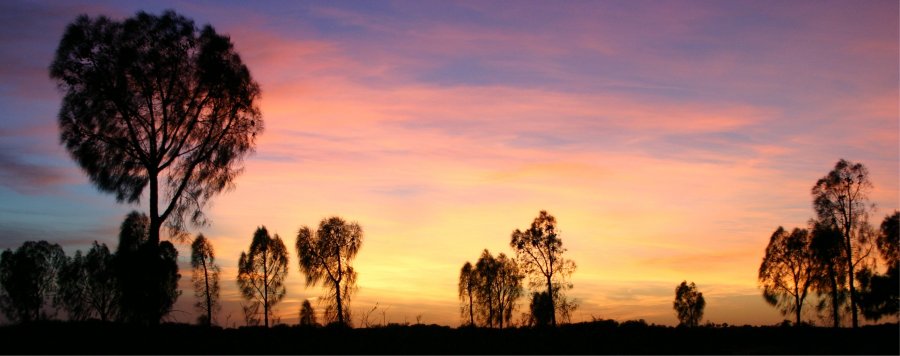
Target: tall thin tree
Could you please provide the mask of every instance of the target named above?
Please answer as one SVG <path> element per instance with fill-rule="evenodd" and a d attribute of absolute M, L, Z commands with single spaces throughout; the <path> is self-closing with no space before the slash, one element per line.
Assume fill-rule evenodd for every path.
<path fill-rule="evenodd" d="M 269 327 L 269 319 L 273 307 L 287 294 L 284 284 L 287 274 L 288 257 L 285 245 L 277 234 L 271 237 L 265 227 L 259 227 L 254 234 L 253 239 L 248 252 L 242 252 L 239 261 L 239 267 L 237 280 L 242 296 L 252 303 L 256 302 L 263 307 L 264 321 L 265 327 Z"/>
<path fill-rule="evenodd" d="M 191 244 L 191 263 L 193 271 L 192 278 L 195 294 L 198 299 L 194 306 L 204 315 L 200 319 L 204 325 L 211 326 L 213 323 L 213 313 L 220 309 L 219 298 L 219 279 L 220 267 L 216 264 L 213 247 L 210 241 L 200 233 Z"/>
<path fill-rule="evenodd" d="M 458 295 L 462 304 L 461 312 L 464 316 L 468 314 L 468 326 L 475 326 L 474 315 L 474 301 L 477 284 L 477 279 L 474 268 L 470 262 L 466 262 L 463 266 L 460 271 L 458 287 Z"/>

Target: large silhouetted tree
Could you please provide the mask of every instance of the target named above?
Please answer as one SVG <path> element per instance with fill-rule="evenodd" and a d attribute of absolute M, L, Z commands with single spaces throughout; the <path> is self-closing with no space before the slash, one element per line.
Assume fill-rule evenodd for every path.
<path fill-rule="evenodd" d="M 287 274 L 288 256 L 286 247 L 277 234 L 271 237 L 265 227 L 259 227 L 255 233 L 248 252 L 242 252 L 239 261 L 239 269 L 237 279 L 239 287 L 244 298 L 251 302 L 255 302 L 263 308 L 264 322 L 265 327 L 269 327 L 269 317 L 273 307 L 286 295 L 286 289 L 284 284 Z"/>
<path fill-rule="evenodd" d="M 574 304 L 567 304 L 559 303 L 564 290 L 571 288 L 572 284 L 567 282 L 567 278 L 576 270 L 575 262 L 564 258 L 563 254 L 566 250 L 562 245 L 562 241 L 558 235 L 556 219 L 545 211 L 540 211 L 539 216 L 535 218 L 529 229 L 522 231 L 516 229 L 512 234 L 510 245 L 516 252 L 519 265 L 525 273 L 531 276 L 530 284 L 532 288 L 545 288 L 550 299 L 550 304 L 554 306 L 554 312 L 550 320 L 553 326 L 557 325 L 556 311 L 561 310 L 567 314 L 569 308 L 574 308 Z"/>
<path fill-rule="evenodd" d="M 461 304 L 461 313 L 463 316 L 468 318 L 468 326 L 475 326 L 474 315 L 474 301 L 477 285 L 477 277 L 474 268 L 470 262 L 466 262 L 463 266 L 460 271 L 458 286 L 458 294 Z"/>
<path fill-rule="evenodd" d="M 213 322 L 213 312 L 220 310 L 219 297 L 219 277 L 220 267 L 216 264 L 213 247 L 210 241 L 200 234 L 195 239 L 191 246 L 191 263 L 193 271 L 192 276 L 192 280 L 197 301 L 194 306 L 202 313 L 198 320 L 203 324 L 211 326 Z"/>
<path fill-rule="evenodd" d="M 155 243 L 149 239 L 149 218 L 144 214 L 134 211 L 127 215 L 120 228 L 119 243 L 115 258 L 116 279 L 119 291 L 120 317 L 126 321 L 144 324 L 156 324 L 171 311 L 172 307 L 180 294 L 177 284 L 181 276 L 178 272 L 177 259 L 178 252 L 170 241 Z"/>
<path fill-rule="evenodd" d="M 57 275 L 59 267 L 65 263 L 65 255 L 61 247 L 57 244 L 51 244 L 46 241 L 27 241 L 14 251 L 7 249 L 0 256 L 0 302 L 0 309 L 10 321 L 25 323 L 51 317 L 44 309 L 45 305 L 55 293 L 57 288 Z"/>
<path fill-rule="evenodd" d="M 853 327 L 858 327 L 858 300 L 854 278 L 857 269 L 857 265 L 861 260 L 859 255 L 864 253 L 861 248 L 866 242 L 867 236 L 865 229 L 866 221 L 870 208 L 867 195 L 872 186 L 867 168 L 860 163 L 855 163 L 841 159 L 835 165 L 834 169 L 825 176 L 818 180 L 811 190 L 813 198 L 813 206 L 820 221 L 831 224 L 842 234 L 845 259 L 845 269 L 847 274 L 850 297 L 850 308 Z"/>
<path fill-rule="evenodd" d="M 697 327 L 702 319 L 705 306 L 705 300 L 701 292 L 698 291 L 696 286 L 692 281 L 689 285 L 685 280 L 681 284 L 676 287 L 675 294 L 675 299 L 673 303 L 673 307 L 679 320 L 679 324 L 690 327 Z"/>
<path fill-rule="evenodd" d="M 218 34 L 210 24 L 198 29 L 193 21 L 170 10 L 158 16 L 142 12 L 121 22 L 103 16 L 92 18 L 83 14 L 67 27 L 50 68 L 50 75 L 65 94 L 58 116 L 61 141 L 98 189 L 114 194 L 118 202 L 137 203 L 145 193 L 149 203 L 149 241 L 155 246 L 160 240 L 160 228 L 165 223 L 176 234 L 182 232 L 186 222 L 205 224 L 203 209 L 212 197 L 233 185 L 234 178 L 241 172 L 241 161 L 253 148 L 263 125 L 257 105 L 260 90 L 236 52 L 229 37 Z"/>
<path fill-rule="evenodd" d="M 883 220 L 876 241 L 877 246 L 883 261 L 887 264 L 887 270 L 885 274 L 880 274 L 872 268 L 865 268 L 860 270 L 857 275 L 861 287 L 859 293 L 861 309 L 865 317 L 876 321 L 886 316 L 897 315 L 900 310 L 900 297 L 898 297 L 900 282 L 900 212 L 894 212 Z"/>
<path fill-rule="evenodd" d="M 815 262 L 810 245 L 811 239 L 808 230 L 797 228 L 789 233 L 782 227 L 778 227 L 771 237 L 765 255 L 759 268 L 758 278 L 765 300 L 769 303 L 780 308 L 781 314 L 795 313 L 796 325 L 800 325 L 802 307 L 808 294 L 809 290 L 815 279 Z"/>
<path fill-rule="evenodd" d="M 296 247 L 299 259 L 299 270 L 306 275 L 306 285 L 311 286 L 322 283 L 327 292 L 323 299 L 328 304 L 325 310 L 325 317 L 327 321 L 336 321 L 343 326 L 350 323 L 350 313 L 349 304 L 352 293 L 355 289 L 357 274 L 353 268 L 351 262 L 361 247 L 363 239 L 363 231 L 359 224 L 355 222 L 349 223 L 337 216 L 324 219 L 320 222 L 318 230 L 313 231 L 306 226 L 301 227 L 297 236 Z"/>
<path fill-rule="evenodd" d="M 831 224 L 814 220 L 810 222 L 812 229 L 810 247 L 815 269 L 813 274 L 814 280 L 812 286 L 818 295 L 822 298 L 817 306 L 818 310 L 828 310 L 832 320 L 832 327 L 839 328 L 841 321 L 841 305 L 846 301 L 846 272 L 844 268 L 845 250 L 843 246 L 844 241 L 840 232 Z"/>

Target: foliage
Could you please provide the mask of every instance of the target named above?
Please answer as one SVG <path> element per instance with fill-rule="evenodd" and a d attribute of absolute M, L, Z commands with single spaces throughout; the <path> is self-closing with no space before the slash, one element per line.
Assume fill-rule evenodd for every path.
<path fill-rule="evenodd" d="M 697 327 L 702 319 L 705 306 L 705 300 L 701 292 L 698 291 L 696 286 L 692 281 L 689 285 L 685 280 L 675 288 L 675 299 L 673 303 L 673 307 L 679 320 L 679 325 L 693 327 Z"/>
<path fill-rule="evenodd" d="M 566 250 L 562 245 L 562 241 L 559 237 L 556 226 L 556 218 L 544 211 L 540 211 L 539 216 L 535 218 L 530 227 L 524 231 L 517 229 L 512 233 L 510 245 L 516 252 L 518 260 L 523 272 L 531 277 L 529 284 L 533 289 L 544 288 L 550 298 L 555 311 L 550 319 L 553 326 L 557 325 L 557 312 L 563 311 L 566 315 L 570 309 L 574 309 L 574 302 L 564 304 L 559 302 L 558 296 L 564 295 L 564 290 L 574 287 L 566 281 L 576 268 L 574 261 L 566 259 L 562 256 Z"/>
<path fill-rule="evenodd" d="M 121 226 L 118 247 L 114 262 L 119 293 L 120 318 L 133 323 L 146 324 L 158 324 L 171 310 L 175 302 L 181 293 L 176 287 L 181 276 L 178 272 L 177 259 L 178 252 L 170 241 L 154 242 L 148 238 L 149 218 L 144 214 L 133 211 L 126 217 Z"/>
<path fill-rule="evenodd" d="M 900 251 L 898 247 L 900 243 L 900 227 L 897 226 L 900 219 L 900 212 L 895 212 L 891 215 L 886 216 L 881 225 L 876 241 L 882 259 L 887 265 L 887 270 L 885 274 L 876 273 L 873 268 L 863 268 L 856 274 L 860 283 L 859 300 L 860 308 L 866 318 L 877 321 L 883 317 L 900 313 L 900 299 L 898 287 L 900 283 Z"/>
<path fill-rule="evenodd" d="M 477 286 L 477 280 L 474 268 L 470 262 L 466 262 L 463 266 L 460 271 L 458 286 L 458 294 L 461 304 L 461 313 L 463 317 L 467 317 L 468 322 L 467 325 L 471 326 L 475 326 L 474 313 L 475 313 L 474 306 L 475 290 Z"/>
<path fill-rule="evenodd" d="M 779 226 L 770 238 L 765 255 L 759 268 L 758 279 L 765 299 L 769 304 L 779 307 L 782 314 L 795 313 L 796 325 L 800 325 L 802 308 L 811 286 L 816 278 L 814 274 L 816 270 L 815 261 L 810 245 L 811 237 L 807 229 L 794 228 L 789 234 L 784 228 Z"/>
<path fill-rule="evenodd" d="M 318 228 L 315 232 L 305 226 L 301 227 L 297 235 L 296 248 L 299 259 L 299 270 L 306 275 L 306 286 L 313 286 L 322 282 L 327 294 L 320 299 L 327 304 L 324 313 L 325 323 L 336 322 L 342 325 L 350 325 L 350 310 L 349 305 L 352 293 L 355 291 L 357 274 L 350 263 L 359 251 L 363 240 L 363 230 L 357 222 L 349 223 L 336 216 L 321 220 Z"/>
<path fill-rule="evenodd" d="M 825 312 L 831 318 L 833 327 L 838 328 L 841 322 L 841 306 L 845 304 L 847 299 L 846 272 L 844 268 L 845 250 L 843 246 L 844 241 L 840 232 L 832 225 L 814 220 L 810 222 L 812 229 L 810 247 L 815 269 L 812 287 L 821 298 L 815 309 L 821 312 Z"/>
<path fill-rule="evenodd" d="M 55 80 L 64 96 L 58 117 L 62 143 L 99 190 L 115 194 L 117 202 L 138 203 L 145 190 L 149 190 L 149 239 L 155 246 L 159 241 L 159 230 L 164 222 L 177 237 L 187 222 L 205 224 L 203 210 L 213 196 L 232 186 L 234 178 L 242 171 L 241 160 L 252 150 L 263 125 L 257 103 L 260 91 L 227 36 L 219 35 L 209 24 L 199 30 L 191 20 L 169 10 L 158 16 L 139 11 L 135 16 L 120 22 L 101 16 L 94 18 L 82 15 L 67 27 L 50 68 L 50 77 Z"/>
<path fill-rule="evenodd" d="M 496 325 L 502 329 L 505 323 L 508 327 L 516 307 L 516 302 L 523 294 L 522 284 L 523 276 L 514 260 L 501 253 L 495 259 L 486 248 L 474 266 L 467 261 L 461 270 L 460 283 L 460 298 L 469 305 L 463 307 L 463 311 L 469 313 L 469 325 L 475 326 L 475 318 L 485 326 L 490 327 Z"/>
<path fill-rule="evenodd" d="M 51 244 L 46 241 L 27 241 L 14 251 L 7 249 L 0 256 L 0 309 L 10 321 L 26 323 L 51 317 L 44 309 L 45 303 L 55 294 L 57 287 L 57 275 L 59 268 L 65 261 L 65 256 L 61 247 L 57 244 Z"/>
<path fill-rule="evenodd" d="M 273 312 L 272 308 L 285 296 L 286 290 L 284 283 L 287 273 L 288 256 L 285 245 L 277 234 L 271 237 L 265 227 L 259 227 L 255 233 L 248 252 L 242 252 L 239 261 L 239 268 L 237 280 L 242 296 L 247 300 L 251 302 L 250 306 L 256 310 L 261 306 L 263 310 L 264 322 L 265 327 L 269 327 L 269 319 Z M 249 312 L 245 307 L 245 315 Z M 250 318 L 246 318 L 249 324 Z"/>
<path fill-rule="evenodd" d="M 88 277 L 85 266 L 85 259 L 80 250 L 72 257 L 64 257 L 61 263 L 58 267 L 57 280 L 57 291 L 53 299 L 54 305 L 63 310 L 67 313 L 69 320 L 79 321 L 87 319 L 90 315 L 91 311 L 88 302 L 88 292 L 87 279 Z"/>
<path fill-rule="evenodd" d="M 216 264 L 213 247 L 210 241 L 200 234 L 195 239 L 191 246 L 192 281 L 194 288 L 195 296 L 198 300 L 195 304 L 196 309 L 201 313 L 202 320 L 207 326 L 211 326 L 214 322 L 213 313 L 221 309 L 219 301 L 219 279 L 220 267 Z"/>
<path fill-rule="evenodd" d="M 844 253 L 844 267 L 847 277 L 850 296 L 850 307 L 853 327 L 858 327 L 858 312 L 857 308 L 858 300 L 854 278 L 860 263 L 864 261 L 869 251 L 866 247 L 870 235 L 866 223 L 871 206 L 868 202 L 868 193 L 872 186 L 867 168 L 862 164 L 840 159 L 830 172 L 818 180 L 811 190 L 814 209 L 820 222 L 831 225 L 842 234 Z"/>
<path fill-rule="evenodd" d="M 315 312 L 309 300 L 304 300 L 301 307 L 299 315 L 299 325 L 304 326 L 317 326 L 318 324 L 316 318 Z"/>
<path fill-rule="evenodd" d="M 551 321 L 554 311 L 551 299 L 545 290 L 541 292 L 532 292 L 531 297 L 531 301 L 529 307 L 528 324 L 538 327 L 546 327 L 551 325 Z"/>

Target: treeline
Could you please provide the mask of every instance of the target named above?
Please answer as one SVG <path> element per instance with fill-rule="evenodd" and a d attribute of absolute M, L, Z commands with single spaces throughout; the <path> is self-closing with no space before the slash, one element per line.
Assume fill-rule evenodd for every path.
<path fill-rule="evenodd" d="M 853 327 L 859 326 L 859 314 L 868 319 L 877 321 L 886 316 L 897 315 L 900 310 L 898 295 L 900 288 L 900 225 L 900 211 L 884 217 L 878 229 L 871 225 L 869 219 L 875 208 L 868 200 L 868 194 L 873 186 L 869 178 L 869 172 L 863 164 L 842 160 L 838 161 L 833 169 L 815 183 L 811 190 L 815 217 L 809 220 L 807 227 L 788 230 L 779 226 L 771 236 L 757 276 L 765 300 L 786 315 L 792 314 L 796 325 L 811 322 L 803 320 L 802 310 L 813 293 L 819 300 L 811 306 L 834 327 L 839 327 L 847 313 Z M 884 274 L 878 272 L 879 261 L 887 266 Z"/>
<path fill-rule="evenodd" d="M 160 324 L 182 292 L 177 289 L 179 278 L 177 260 L 178 252 L 170 241 L 155 244 L 149 241 L 149 217 L 138 212 L 131 212 L 121 225 L 117 250 L 113 254 L 106 245 L 94 242 L 87 254 L 77 250 L 73 256 L 66 256 L 61 247 L 46 241 L 26 242 L 15 250 L 7 249 L 0 256 L 0 309 L 11 322 L 22 323 L 53 319 L 62 311 L 71 322 L 94 319 L 142 324 Z M 356 287 L 356 274 L 351 263 L 362 244 L 363 232 L 359 224 L 335 216 L 322 220 L 316 231 L 304 226 L 298 232 L 296 243 L 299 269 L 306 277 L 307 286 L 322 285 L 326 292 L 319 300 L 324 306 L 324 324 L 350 325 L 351 316 L 349 304 Z M 245 301 L 242 305 L 246 325 L 270 325 L 274 307 L 286 294 L 284 283 L 288 270 L 288 250 L 278 235 L 270 236 L 265 227 L 259 227 L 254 234 L 249 250 L 240 254 L 236 282 Z M 210 326 L 215 323 L 217 312 L 221 309 L 219 276 L 220 271 L 211 242 L 200 233 L 191 244 L 192 283 L 196 299 L 197 323 Z M 307 301 L 301 306 L 301 325 L 318 325 L 312 305 Z"/>

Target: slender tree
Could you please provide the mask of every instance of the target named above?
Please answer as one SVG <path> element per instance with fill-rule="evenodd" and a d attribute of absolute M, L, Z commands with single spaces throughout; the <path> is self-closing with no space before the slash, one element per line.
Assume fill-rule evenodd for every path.
<path fill-rule="evenodd" d="M 870 208 L 868 201 L 868 193 L 872 186 L 867 168 L 860 163 L 856 163 L 841 159 L 835 165 L 834 169 L 825 176 L 818 180 L 811 190 L 813 198 L 813 206 L 820 221 L 831 224 L 842 234 L 847 276 L 850 296 L 850 308 L 853 328 L 858 327 L 858 300 L 854 278 L 860 258 L 854 258 L 855 253 L 861 253 L 860 245 L 865 244 L 866 234 L 861 227 L 865 222 Z"/>
<path fill-rule="evenodd" d="M 900 313 L 900 298 L 898 288 L 900 284 L 900 212 L 895 212 L 891 215 L 886 216 L 881 225 L 879 233 L 876 239 L 876 243 L 882 259 L 887 266 L 887 271 L 883 274 L 878 273 L 874 268 L 863 268 L 856 274 L 861 286 L 859 293 L 861 310 L 866 318 L 877 321 L 883 317 Z"/>
<path fill-rule="evenodd" d="M 355 289 L 357 274 L 350 263 L 359 251 L 363 240 L 363 230 L 357 222 L 348 223 L 339 217 L 335 216 L 321 220 L 318 228 L 315 232 L 306 226 L 301 227 L 297 235 L 296 248 L 299 259 L 299 270 L 306 275 L 306 283 L 307 287 L 322 283 L 328 292 L 323 299 L 328 304 L 325 311 L 325 318 L 330 321 L 336 321 L 343 326 L 349 324 L 350 318 L 349 304 L 352 293 Z"/>
<path fill-rule="evenodd" d="M 87 277 L 86 284 L 86 298 L 93 312 L 103 321 L 113 320 L 118 315 L 119 309 L 119 296 L 118 283 L 116 279 L 115 263 L 115 255 L 111 254 L 109 248 L 104 244 L 100 244 L 95 240 L 85 257 L 85 262 L 84 266 Z"/>
<path fill-rule="evenodd" d="M 299 324 L 302 326 L 313 326 L 317 325 L 316 317 L 315 312 L 309 300 L 304 300 L 301 307 L 299 317 Z"/>
<path fill-rule="evenodd" d="M 201 312 L 202 316 L 199 320 L 207 326 L 211 326 L 213 322 L 213 312 L 220 310 L 219 297 L 219 277 L 220 267 L 216 264 L 213 247 L 210 241 L 200 234 L 195 239 L 191 246 L 191 263 L 193 270 L 192 279 L 195 295 L 198 299 L 194 306 Z"/>
<path fill-rule="evenodd" d="M 532 288 L 545 287 L 550 300 L 550 304 L 554 306 L 554 312 L 551 318 L 551 324 L 555 327 L 557 323 L 556 312 L 561 306 L 557 299 L 562 294 L 564 289 L 570 289 L 573 285 L 565 280 L 576 270 L 575 262 L 564 258 L 563 254 L 566 250 L 563 246 L 556 227 L 556 218 L 544 211 L 540 211 L 539 216 L 534 219 L 529 229 L 523 231 L 516 229 L 512 234 L 510 245 L 516 252 L 519 265 L 526 274 L 531 276 L 530 284 Z"/>
<path fill-rule="evenodd" d="M 474 315 L 474 301 L 477 284 L 477 277 L 474 268 L 470 262 L 466 262 L 461 269 L 460 272 L 458 288 L 458 293 L 461 303 L 462 303 L 461 312 L 464 317 L 468 315 L 468 326 L 475 326 Z"/>
<path fill-rule="evenodd" d="M 523 294 L 522 281 L 524 277 L 520 272 L 517 264 L 514 259 L 508 258 L 505 254 L 501 253 L 496 258 L 496 269 L 495 287 L 497 294 L 498 326 L 502 329 L 506 323 L 507 327 L 516 308 L 516 302 Z"/>
<path fill-rule="evenodd" d="M 91 313 L 88 296 L 87 275 L 85 259 L 80 250 L 72 257 L 66 257 L 60 261 L 62 263 L 58 266 L 57 281 L 57 285 L 58 289 L 53 298 L 53 304 L 67 313 L 69 320 L 80 321 L 87 319 Z"/>
<path fill-rule="evenodd" d="M 58 267 L 65 262 L 65 255 L 61 247 L 57 244 L 51 244 L 46 241 L 27 241 L 14 251 L 7 249 L 0 256 L 0 309 L 9 320 L 22 323 L 45 319 L 51 316 L 43 309 L 47 302 L 51 300 L 57 289 L 57 279 Z"/>
<path fill-rule="evenodd" d="M 265 327 L 269 327 L 269 317 L 273 307 L 285 296 L 286 290 L 284 283 L 287 273 L 288 257 L 286 247 L 278 235 L 271 237 L 265 227 L 259 227 L 255 233 L 248 252 L 242 252 L 239 261 L 239 268 L 237 281 L 242 294 L 247 301 L 258 303 L 256 307 L 263 307 L 264 323 Z"/>
<path fill-rule="evenodd" d="M 846 300 L 846 272 L 844 268 L 845 250 L 843 246 L 844 241 L 839 231 L 834 228 L 832 224 L 818 222 L 814 220 L 810 222 L 812 229 L 810 246 L 815 268 L 812 287 L 822 299 L 817 307 L 818 310 L 828 310 L 832 320 L 832 324 L 834 328 L 840 327 L 841 319 L 841 306 Z"/>
<path fill-rule="evenodd" d="M 705 300 L 701 292 L 698 291 L 696 286 L 692 281 L 689 285 L 685 280 L 681 284 L 676 287 L 675 294 L 675 300 L 673 303 L 673 307 L 676 312 L 680 325 L 691 327 L 696 327 L 702 319 L 705 306 Z"/>
<path fill-rule="evenodd" d="M 771 237 L 764 257 L 759 269 L 758 279 L 766 301 L 775 306 L 779 307 L 783 314 L 795 313 L 796 325 L 801 325 L 801 313 L 804 302 L 810 288 L 815 279 L 815 262 L 810 245 L 810 235 L 807 230 L 796 228 L 789 233 L 782 227 L 778 227 Z"/>

